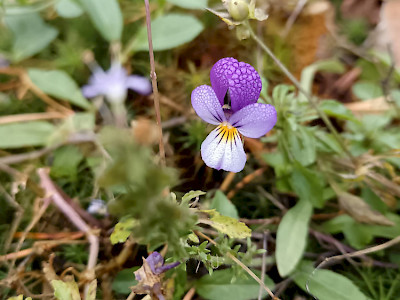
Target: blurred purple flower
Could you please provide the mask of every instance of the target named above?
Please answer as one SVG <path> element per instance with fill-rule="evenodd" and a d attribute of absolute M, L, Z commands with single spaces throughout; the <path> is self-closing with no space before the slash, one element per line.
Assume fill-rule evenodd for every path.
<path fill-rule="evenodd" d="M 211 87 L 207 85 L 202 85 L 193 90 L 191 97 L 192 105 L 198 116 L 205 121 L 218 127 L 211 132 L 201 145 L 201 155 L 203 160 L 207 166 L 220 170 L 221 169 L 233 172 L 240 172 L 244 167 L 246 158 L 240 134 L 250 138 L 258 138 L 264 135 L 273 128 L 277 120 L 277 114 L 275 109 L 272 105 L 257 103 L 261 90 L 262 85 L 260 77 L 256 70 L 250 65 L 243 62 L 239 62 L 233 58 L 223 58 L 213 65 L 210 73 Z M 229 105 L 224 105 L 224 101 L 226 94 L 230 101 Z"/>
<path fill-rule="evenodd" d="M 82 93 L 87 98 L 91 98 L 100 95 L 104 95 L 108 101 L 116 103 L 125 101 L 127 89 L 131 89 L 140 94 L 147 95 L 151 93 L 152 89 L 151 85 L 148 79 L 144 77 L 136 75 L 132 75 L 128 76 L 125 69 L 118 63 L 113 63 L 110 69 L 106 72 L 97 66 L 89 80 L 89 84 L 82 87 Z"/>
<path fill-rule="evenodd" d="M 164 265 L 164 260 L 162 256 L 157 252 L 152 252 L 145 260 L 143 257 L 143 265 L 141 268 L 134 272 L 136 280 L 139 281 L 137 285 L 132 288 L 132 292 L 133 291 L 138 294 L 146 294 L 150 295 L 152 299 L 165 300 L 164 294 L 165 290 L 162 280 L 163 276 L 163 273 L 170 269 L 175 267 L 180 264 L 179 262 L 171 263 L 173 264 Z"/>
<path fill-rule="evenodd" d="M 179 262 L 172 263 L 170 264 L 164 265 L 164 260 L 162 256 L 157 252 L 153 252 L 145 259 L 151 270 L 151 272 L 155 275 L 159 275 L 162 273 L 166 272 L 166 271 L 179 265 L 181 263 Z M 140 281 L 141 280 L 140 273 L 136 274 L 135 272 L 135 275 L 136 279 Z"/>

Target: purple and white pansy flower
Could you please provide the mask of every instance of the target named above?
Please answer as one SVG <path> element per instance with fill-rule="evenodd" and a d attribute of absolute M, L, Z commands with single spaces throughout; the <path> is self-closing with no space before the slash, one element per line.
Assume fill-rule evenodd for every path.
<path fill-rule="evenodd" d="M 257 103 L 262 87 L 262 83 L 259 75 L 255 69 L 250 65 L 232 58 L 223 58 L 213 65 L 210 73 L 211 87 L 207 85 L 202 85 L 193 90 L 191 97 L 192 106 L 200 118 L 209 123 L 217 126 L 201 144 L 201 156 L 206 165 L 217 170 L 222 169 L 226 171 L 239 172 L 243 169 L 246 161 L 246 156 L 240 134 L 250 138 L 260 138 L 273 128 L 277 120 L 277 114 L 273 105 Z M 227 98 L 229 103 L 224 103 Z"/>
<path fill-rule="evenodd" d="M 93 70 L 93 73 L 89 80 L 89 84 L 82 87 L 82 93 L 87 98 L 92 98 L 99 95 L 104 95 L 110 103 L 122 103 L 125 99 L 127 94 L 127 90 L 130 89 L 140 94 L 147 95 L 152 92 L 151 84 L 147 78 L 137 75 L 130 75 L 128 76 L 126 71 L 119 62 L 114 62 L 109 70 L 105 71 L 100 67 L 96 65 Z"/>

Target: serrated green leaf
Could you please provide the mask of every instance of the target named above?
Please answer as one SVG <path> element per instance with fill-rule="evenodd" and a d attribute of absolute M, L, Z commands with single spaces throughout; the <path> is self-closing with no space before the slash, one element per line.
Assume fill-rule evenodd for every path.
<path fill-rule="evenodd" d="M 320 269 L 313 272 L 315 269 L 312 264 L 312 262 L 306 261 L 302 261 L 299 265 L 296 272 L 293 274 L 292 278 L 299 287 L 307 292 L 306 285 L 308 282 L 309 292 L 314 296 L 321 300 L 367 300 L 367 298 L 352 281 L 342 275 L 329 270 Z"/>
<path fill-rule="evenodd" d="M 310 202 L 306 199 L 302 199 L 284 215 L 278 228 L 276 243 L 276 258 L 278 270 L 281 277 L 285 277 L 293 271 L 303 255 L 305 249 L 308 232 L 308 224 L 313 210 Z"/>
<path fill-rule="evenodd" d="M 131 218 L 127 218 L 122 220 L 116 224 L 114 230 L 110 236 L 110 240 L 112 244 L 122 243 L 126 241 L 129 237 L 132 231 L 132 230 L 137 223 L 136 219 Z"/>
<path fill-rule="evenodd" d="M 211 226 L 221 233 L 226 234 L 231 238 L 236 238 L 241 239 L 251 237 L 251 229 L 247 227 L 244 223 L 240 222 L 236 219 L 227 216 L 223 216 L 218 212 L 214 210 L 209 210 L 205 211 L 211 216 Z"/>
<path fill-rule="evenodd" d="M 81 299 L 78 286 L 76 282 L 64 282 L 60 280 L 53 280 L 52 279 L 51 284 L 54 290 L 54 296 L 59 300 L 81 300 Z"/>
<path fill-rule="evenodd" d="M 160 17 L 151 22 L 152 30 L 153 47 L 155 51 L 168 50 L 179 46 L 191 41 L 200 34 L 200 33 L 204 28 L 201 22 L 191 15 L 187 15 L 171 13 Z M 133 51 L 148 51 L 147 29 L 144 25 L 139 31 L 135 40 L 132 46 Z"/>
<path fill-rule="evenodd" d="M 123 18 L 119 4 L 117 0 L 79 0 L 79 2 L 89 16 L 91 20 L 95 27 L 103 37 L 109 42 L 116 41 L 120 40 L 121 38 L 123 27 Z"/>
<path fill-rule="evenodd" d="M 166 0 L 169 2 L 183 8 L 190 9 L 204 9 L 206 8 L 208 4 L 208 0 Z"/>
<path fill-rule="evenodd" d="M 185 194 L 182 198 L 182 204 L 186 204 L 189 203 L 190 199 L 191 201 L 192 199 L 206 194 L 207 193 L 199 190 L 195 191 L 192 190 Z"/>
<path fill-rule="evenodd" d="M 50 44 L 55 39 L 58 34 L 58 30 L 44 22 L 38 13 L 34 12 L 29 13 L 9 15 L 5 15 L 5 22 L 12 32 L 14 37 L 12 50 L 13 54 L 13 60 L 17 62 L 34 55 L 38 53 Z"/>
<path fill-rule="evenodd" d="M 316 172 L 304 167 L 298 163 L 293 165 L 293 169 L 290 180 L 290 183 L 293 189 L 299 197 L 301 199 L 303 199 L 312 203 L 314 207 L 322 208 L 324 204 L 323 195 L 323 187 L 321 183 L 321 177 Z"/>
<path fill-rule="evenodd" d="M 34 121 L 30 122 L 16 123 L 4 124 L 0 125 L 0 144 L 0 148 L 4 149 L 19 148 L 29 146 L 41 146 L 46 145 L 52 133 L 54 132 L 55 128 L 51 123 L 43 121 Z"/>
<path fill-rule="evenodd" d="M 45 93 L 58 98 L 65 100 L 77 106 L 87 109 L 91 107 L 91 105 L 86 98 L 84 98 L 82 94 L 80 89 L 73 79 L 64 71 L 60 70 L 52 70 L 28 69 L 28 74 L 33 83 L 40 89 Z"/>
<path fill-rule="evenodd" d="M 226 216 L 237 219 L 239 219 L 239 215 L 237 209 L 233 204 L 225 195 L 222 191 L 218 190 L 217 190 L 212 200 L 210 208 L 212 209 L 216 209 L 221 215 Z"/>
<path fill-rule="evenodd" d="M 212 275 L 205 275 L 196 282 L 196 291 L 202 298 L 212 300 L 248 300 L 257 298 L 259 291 L 259 284 L 247 274 L 245 278 L 236 278 L 234 281 L 234 274 L 232 269 L 226 269 L 224 270 L 218 270 L 213 272 Z M 265 276 L 265 283 L 270 289 L 274 289 L 274 282 L 267 276 Z M 265 297 L 266 293 L 265 291 L 263 297 Z"/>

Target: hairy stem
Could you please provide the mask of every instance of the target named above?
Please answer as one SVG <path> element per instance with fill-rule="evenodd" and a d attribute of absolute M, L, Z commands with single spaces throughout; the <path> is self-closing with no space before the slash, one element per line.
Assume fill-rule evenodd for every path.
<path fill-rule="evenodd" d="M 162 165 L 166 165 L 165 158 L 165 152 L 163 140 L 163 135 L 161 123 L 160 106 L 160 97 L 158 91 L 157 82 L 157 78 L 155 70 L 154 55 L 152 42 L 151 23 L 150 11 L 149 6 L 149 0 L 144 0 L 145 4 L 146 16 L 146 20 L 148 40 L 149 48 L 150 66 L 151 68 L 150 75 L 152 83 L 154 99 L 154 104 L 156 116 L 156 121 L 158 126 L 159 132 L 159 145 L 160 161 Z"/>

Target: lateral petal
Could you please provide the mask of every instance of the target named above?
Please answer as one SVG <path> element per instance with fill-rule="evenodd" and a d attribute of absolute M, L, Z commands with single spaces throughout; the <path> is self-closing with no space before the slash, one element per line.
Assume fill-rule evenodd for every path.
<path fill-rule="evenodd" d="M 214 125 L 218 125 L 226 120 L 222 107 L 215 94 L 213 89 L 210 86 L 204 85 L 198 87 L 193 91 L 191 95 L 191 99 L 192 105 L 198 116 L 206 122 Z"/>
<path fill-rule="evenodd" d="M 273 128 L 277 120 L 277 114 L 274 106 L 267 104 L 255 103 L 247 106 L 236 112 L 230 117 L 228 122 L 234 127 L 242 134 L 247 137 L 254 138 L 258 138 L 264 135 Z"/>

